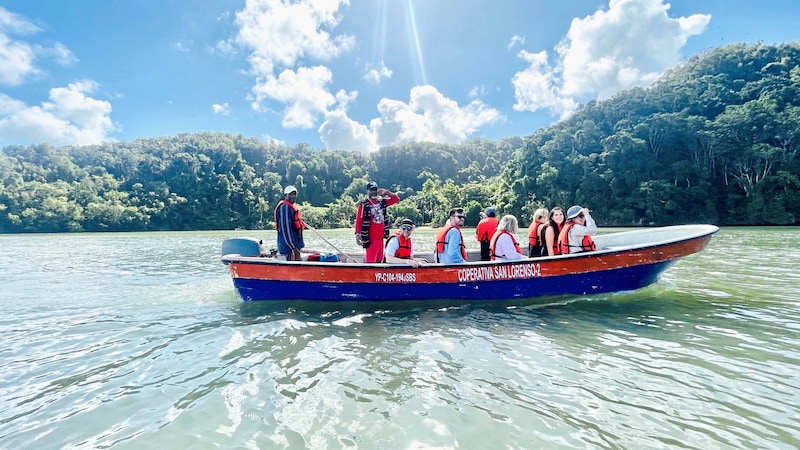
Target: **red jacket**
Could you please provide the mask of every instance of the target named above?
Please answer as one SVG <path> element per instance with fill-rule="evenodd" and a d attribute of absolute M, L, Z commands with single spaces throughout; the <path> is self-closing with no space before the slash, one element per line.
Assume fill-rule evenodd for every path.
<path fill-rule="evenodd" d="M 488 217 L 481 220 L 478 225 L 476 229 L 476 237 L 478 241 L 483 242 L 489 242 L 496 232 L 499 221 L 496 217 Z"/>

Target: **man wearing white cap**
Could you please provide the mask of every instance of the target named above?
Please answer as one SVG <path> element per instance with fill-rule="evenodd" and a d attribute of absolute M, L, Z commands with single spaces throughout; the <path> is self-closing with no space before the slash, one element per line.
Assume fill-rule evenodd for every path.
<path fill-rule="evenodd" d="M 278 236 L 278 252 L 286 257 L 288 261 L 295 261 L 302 260 L 300 251 L 304 247 L 303 232 L 307 227 L 295 203 L 297 198 L 297 189 L 293 186 L 287 186 L 284 190 L 284 199 L 279 202 L 274 212 L 274 218 Z"/>

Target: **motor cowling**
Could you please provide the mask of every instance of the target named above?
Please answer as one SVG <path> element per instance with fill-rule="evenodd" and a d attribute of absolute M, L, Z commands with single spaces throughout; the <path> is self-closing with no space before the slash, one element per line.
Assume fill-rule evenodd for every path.
<path fill-rule="evenodd" d="M 234 238 L 225 239 L 222 244 L 222 256 L 227 255 L 234 254 L 246 257 L 250 257 L 267 256 L 269 253 L 263 244 L 263 241 L 252 237 L 240 237 Z"/>

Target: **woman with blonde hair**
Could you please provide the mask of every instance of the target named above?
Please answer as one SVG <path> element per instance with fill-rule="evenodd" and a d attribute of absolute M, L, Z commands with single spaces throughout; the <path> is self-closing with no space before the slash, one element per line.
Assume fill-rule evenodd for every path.
<path fill-rule="evenodd" d="M 533 220 L 528 229 L 529 249 L 528 255 L 532 258 L 537 258 L 547 254 L 541 232 L 543 228 L 549 224 L 549 211 L 545 208 L 539 208 L 534 213 Z"/>
<path fill-rule="evenodd" d="M 499 221 L 497 230 L 491 239 L 490 248 L 491 260 L 508 261 L 523 259 L 524 255 L 521 253 L 519 245 L 515 239 L 515 235 L 518 230 L 518 222 L 516 217 L 512 215 L 505 215 Z"/>

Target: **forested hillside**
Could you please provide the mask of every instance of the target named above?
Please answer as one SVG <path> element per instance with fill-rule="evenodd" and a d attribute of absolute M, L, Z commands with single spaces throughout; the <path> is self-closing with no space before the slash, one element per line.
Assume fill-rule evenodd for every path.
<path fill-rule="evenodd" d="M 796 224 L 800 218 L 800 162 L 797 157 L 800 142 L 800 44 L 776 46 L 738 45 L 715 49 L 693 58 L 664 76 L 653 87 L 624 92 L 607 101 L 590 103 L 568 120 L 537 132 L 526 140 L 525 149 L 508 166 L 502 175 L 503 201 L 510 211 L 530 210 L 536 204 L 554 205 L 583 204 L 593 209 L 599 222 L 610 224 L 655 224 L 705 222 L 721 224 Z"/>
<path fill-rule="evenodd" d="M 514 137 L 495 142 L 478 138 L 460 145 L 417 143 L 383 148 L 372 154 L 320 150 L 301 144 L 290 147 L 241 136 L 218 133 L 201 133 L 84 147 L 6 146 L 0 152 L 0 232 L 112 231 L 271 228 L 272 211 L 285 185 L 296 184 L 305 217 L 315 227 L 351 227 L 357 202 L 370 178 L 401 193 L 402 202 L 388 210 L 393 218 L 410 217 L 419 223 L 441 224 L 450 206 L 465 206 L 469 224 L 475 224 L 480 210 L 491 204 L 518 216 L 526 226 L 534 208 L 580 204 L 592 208 L 599 224 L 606 226 L 703 222 L 721 224 L 797 224 L 800 217 L 800 166 L 797 153 L 800 140 L 800 44 L 778 46 L 738 45 L 714 49 L 694 57 L 661 78 L 653 87 L 623 92 L 608 100 L 588 103 L 572 117 L 523 139 Z"/>
<path fill-rule="evenodd" d="M 448 193 L 468 189 L 482 193 L 472 203 L 475 218 L 490 194 L 485 185 L 487 180 L 498 175 L 503 165 L 524 143 L 519 137 L 496 142 L 476 140 L 455 146 L 424 143 L 384 148 L 372 155 L 354 152 L 316 150 L 302 144 L 291 147 L 272 144 L 260 140 L 220 133 L 200 133 L 93 146 L 56 148 L 46 144 L 31 146 L 6 146 L 0 154 L 0 232 L 102 231 L 267 228 L 272 226 L 272 211 L 285 185 L 294 184 L 300 189 L 299 201 L 305 204 L 304 215 L 314 227 L 351 227 L 355 214 L 355 201 L 362 195 L 369 180 L 376 180 L 383 186 L 401 191 L 405 202 L 391 209 L 420 221 L 430 222 L 432 216 L 462 199 Z"/>

